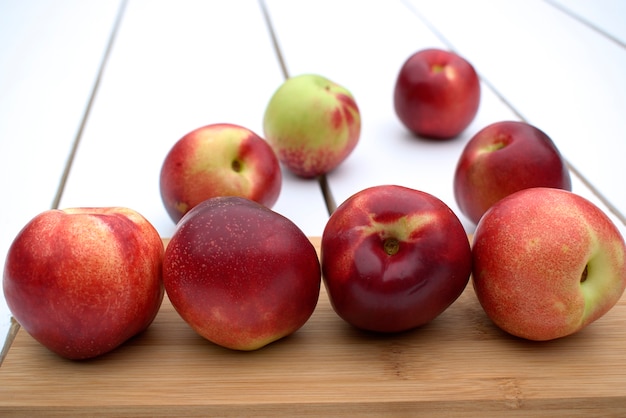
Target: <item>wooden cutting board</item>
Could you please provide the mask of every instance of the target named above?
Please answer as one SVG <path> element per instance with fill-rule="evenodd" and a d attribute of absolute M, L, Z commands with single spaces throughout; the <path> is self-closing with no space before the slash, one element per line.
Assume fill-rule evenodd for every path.
<path fill-rule="evenodd" d="M 176 313 L 166 296 L 157 318 L 148 330 L 111 353 L 90 361 L 80 362 L 67 361 L 47 351 L 21 329 L 0 369 L 0 416 L 47 414 L 63 416 L 75 415 L 190 416 L 333 416 L 479 416 L 485 417 L 520 416 L 626 416 L 626 297 L 604 317 L 578 334 L 556 341 L 537 343 L 514 338 L 495 328 L 482 311 L 470 284 L 460 298 L 438 318 L 424 327 L 398 335 L 384 336 L 357 331 L 346 324 L 332 310 L 323 285 L 317 309 L 306 325 L 293 335 L 254 352 L 235 352 L 217 346 L 196 335 Z M 319 250 L 319 237 L 311 240 Z"/>

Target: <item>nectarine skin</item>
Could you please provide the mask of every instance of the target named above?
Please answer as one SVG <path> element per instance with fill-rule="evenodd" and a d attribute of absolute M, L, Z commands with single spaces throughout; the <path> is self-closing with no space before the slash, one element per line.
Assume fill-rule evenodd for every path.
<path fill-rule="evenodd" d="M 449 139 L 458 136 L 472 121 L 477 114 L 480 102 L 480 84 L 478 76 L 472 65 L 454 52 L 437 49 L 426 49 L 417 52 L 408 58 L 400 69 L 394 90 L 394 106 L 397 116 L 407 129 L 420 136 L 436 139 Z"/>
<path fill-rule="evenodd" d="M 278 159 L 269 144 L 255 133 L 241 126 L 227 123 L 219 123 L 200 127 L 188 133 L 175 143 L 166 156 L 160 172 L 160 192 L 165 208 L 173 221 L 178 222 L 184 214 L 201 202 L 209 198 L 221 196 L 238 196 L 250 199 L 271 208 L 278 199 L 282 184 L 282 175 Z"/>
<path fill-rule="evenodd" d="M 301 230 L 288 219 L 260 204 L 240 197 L 220 197 L 207 200 L 198 205 L 182 218 L 166 249 L 164 260 L 164 282 L 166 291 L 176 311 L 197 333 L 212 342 L 227 348 L 245 351 L 255 350 L 294 332 L 302 326 L 313 313 L 318 300 L 321 283 L 321 271 L 315 248 Z"/>
<path fill-rule="evenodd" d="M 508 333 L 530 340 L 549 340 L 566 336 L 579 331 L 608 312 L 618 302 L 626 287 L 626 249 L 623 237 L 609 218 L 595 205 L 575 193 L 553 188 L 532 188 L 517 192 L 499 201 L 486 212 L 476 228 L 473 245 L 473 285 L 480 304 L 493 322 Z"/>
<path fill-rule="evenodd" d="M 520 190 L 533 187 L 551 187 L 571 191 L 572 186 L 568 166 L 555 144 L 547 134 L 536 127 L 525 122 L 515 121 L 502 121 L 488 125 L 475 134 L 465 146 L 458 160 L 453 179 L 453 186 L 455 199 L 462 213 L 476 224 L 487 209 L 502 198 Z"/>
<path fill-rule="evenodd" d="M 325 174 L 333 170 L 347 158 L 357 145 L 361 130 L 361 118 L 358 106 L 352 94 L 344 87 L 322 76 L 314 74 L 302 74 L 288 79 L 275 91 L 266 108 L 263 120 L 264 135 L 275 151 L 279 159 L 292 173 L 305 178 L 310 178 Z"/>
<path fill-rule="evenodd" d="M 87 359 L 109 352 L 148 327 L 156 316 L 164 294 L 161 273 L 164 248 L 159 234 L 147 220 L 134 211 L 124 208 L 74 208 L 70 209 L 45 211 L 29 222 L 16 237 L 9 250 L 4 270 L 3 287 L 7 303 L 14 317 L 31 336 L 52 351 L 68 359 Z"/>
<path fill-rule="evenodd" d="M 323 277 L 333 309 L 347 322 L 360 329 L 381 332 L 400 332 L 420 326 L 434 319 L 452 304 L 460 295 L 468 283 L 471 269 L 471 253 L 467 235 L 456 215 L 438 198 L 420 191 L 399 186 L 387 185 L 371 187 L 358 192 L 340 205 L 330 218 L 322 235 L 321 254 Z"/>

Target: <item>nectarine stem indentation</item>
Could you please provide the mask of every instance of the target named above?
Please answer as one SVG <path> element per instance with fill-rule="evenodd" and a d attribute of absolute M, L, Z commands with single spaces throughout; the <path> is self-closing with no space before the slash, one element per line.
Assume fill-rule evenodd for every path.
<path fill-rule="evenodd" d="M 383 245 L 385 252 L 389 255 L 395 255 L 399 250 L 399 242 L 397 239 L 393 238 L 388 238 L 384 241 Z"/>
<path fill-rule="evenodd" d="M 588 266 L 586 265 L 581 275 L 580 283 L 584 283 L 586 281 L 588 273 Z"/>
<path fill-rule="evenodd" d="M 236 172 L 240 172 L 242 168 L 242 166 L 241 162 L 237 160 L 233 160 L 233 161 L 231 164 L 231 168 Z"/>

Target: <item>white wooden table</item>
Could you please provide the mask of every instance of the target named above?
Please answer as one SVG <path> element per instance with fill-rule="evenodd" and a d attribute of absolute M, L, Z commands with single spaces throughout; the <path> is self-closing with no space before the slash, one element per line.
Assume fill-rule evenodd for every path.
<path fill-rule="evenodd" d="M 284 78 L 268 26 L 272 28 L 288 74 L 319 73 L 349 88 L 362 111 L 363 127 L 360 142 L 353 154 L 328 177 L 330 191 L 337 204 L 364 187 L 392 183 L 420 189 L 436 195 L 458 213 L 469 234 L 474 226 L 460 214 L 452 194 L 452 174 L 461 149 L 475 132 L 490 123 L 506 119 L 523 119 L 548 132 L 572 167 L 574 191 L 602 206 L 626 235 L 626 163 L 626 2 L 615 0 L 406 1 L 376 0 L 243 0 L 227 1 L 189 0 L 101 0 L 93 3 L 76 0 L 0 0 L 0 219 L 0 257 L 2 264 L 14 236 L 35 214 L 54 207 L 119 205 L 134 208 L 147 217 L 163 236 L 170 236 L 175 227 L 162 206 L 157 179 L 163 158 L 173 143 L 188 131 L 208 123 L 232 122 L 262 133 L 262 115 L 268 99 Z M 451 48 L 470 60 L 482 77 L 482 102 L 476 119 L 458 139 L 439 143 L 413 139 L 396 119 L 392 104 L 392 90 L 398 70 L 409 54 L 426 47 Z M 308 236 L 320 236 L 329 214 L 318 183 L 285 173 L 282 192 L 274 209 L 293 220 Z M 0 347 L 10 326 L 10 312 L 0 296 Z"/>

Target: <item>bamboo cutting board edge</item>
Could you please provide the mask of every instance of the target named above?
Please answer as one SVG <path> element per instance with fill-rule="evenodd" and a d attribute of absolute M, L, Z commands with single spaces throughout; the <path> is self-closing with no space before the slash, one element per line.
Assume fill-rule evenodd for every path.
<path fill-rule="evenodd" d="M 514 411 L 537 414 L 559 412 L 574 416 L 579 413 L 626 413 L 626 367 L 624 321 L 626 317 L 626 301 L 624 297 L 611 312 L 578 334 L 552 342 L 535 343 L 511 337 L 496 328 L 483 313 L 470 284 L 460 298 L 438 318 L 424 327 L 394 336 L 382 336 L 357 331 L 345 324 L 332 310 L 323 285 L 317 309 L 310 320 L 295 334 L 255 352 L 246 353 L 234 352 L 214 345 L 195 334 L 179 317 L 166 297 L 154 323 L 146 332 L 101 358 L 83 362 L 67 361 L 47 351 L 22 330 L 18 334 L 0 371 L 0 414 L 41 412 L 65 414 L 107 413 L 118 415 L 245 414 L 251 411 L 270 415 L 367 414 L 422 412 L 430 416 L 461 414 L 473 411 L 488 416 Z M 310 239 L 319 252 L 320 237 Z"/>

